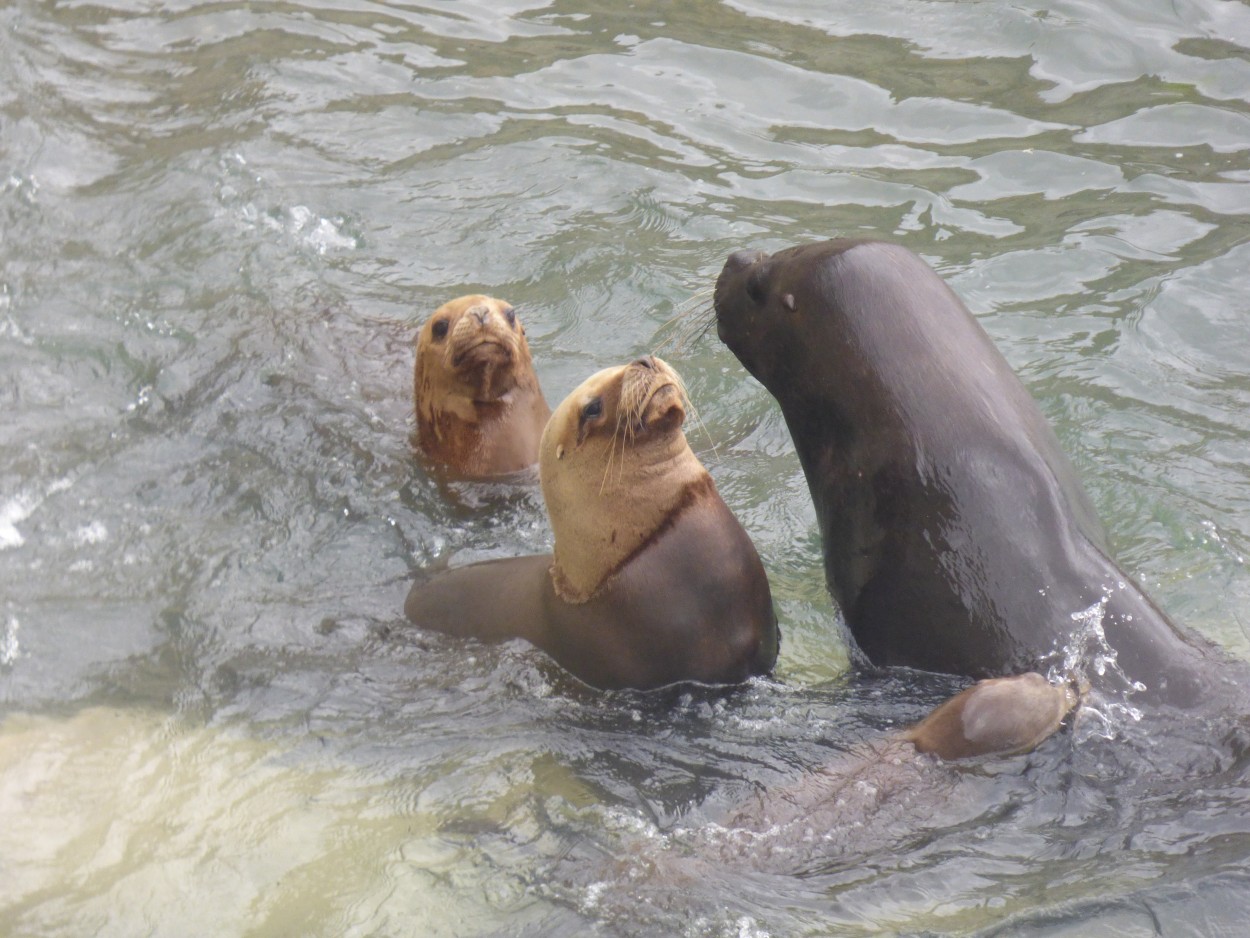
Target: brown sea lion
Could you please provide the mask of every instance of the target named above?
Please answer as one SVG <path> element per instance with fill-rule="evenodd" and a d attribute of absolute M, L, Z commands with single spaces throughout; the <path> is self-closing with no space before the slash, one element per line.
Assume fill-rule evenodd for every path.
<path fill-rule="evenodd" d="M 1099 689 L 1179 706 L 1227 704 L 1244 709 L 1246 669 L 1206 641 L 1181 631 L 1112 560 L 1099 519 L 1044 416 L 994 344 L 962 302 L 923 260 L 901 246 L 876 241 L 834 240 L 776 252 L 740 251 L 730 255 L 715 286 L 714 305 L 721 339 L 779 402 L 807 479 L 822 533 L 827 583 L 861 651 L 870 662 L 986 678 L 1044 669 L 1078 653 L 1071 664 Z"/>
<path fill-rule="evenodd" d="M 678 375 L 662 360 L 648 356 L 627 365 L 603 370 L 585 381 L 557 407 L 543 434 L 540 449 L 540 479 L 555 539 L 554 554 L 482 562 L 444 572 L 413 586 L 404 605 L 407 618 L 424 627 L 490 641 L 521 637 L 538 646 L 579 679 L 599 688 L 654 688 L 678 682 L 733 683 L 770 671 L 777 656 L 778 630 L 765 571 L 750 539 L 721 499 L 708 473 L 689 447 L 682 429 L 688 403 Z"/>
<path fill-rule="evenodd" d="M 429 459 L 459 476 L 482 479 L 518 471 L 536 464 L 542 431 L 551 412 L 536 377 L 524 330 L 511 304 L 483 295 L 466 295 L 442 305 L 417 333 L 414 390 L 419 445 Z"/>

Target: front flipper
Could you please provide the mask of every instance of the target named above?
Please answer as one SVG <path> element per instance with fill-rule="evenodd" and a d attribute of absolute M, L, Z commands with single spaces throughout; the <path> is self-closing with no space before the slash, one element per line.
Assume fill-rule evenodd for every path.
<path fill-rule="evenodd" d="M 485 561 L 443 571 L 413 585 L 405 603 L 405 616 L 417 625 L 449 634 L 491 642 L 520 637 L 539 645 L 546 632 L 546 605 L 551 591 L 549 571 L 552 560 L 550 554 Z"/>
<path fill-rule="evenodd" d="M 913 743 L 918 751 L 933 754 L 948 760 L 991 754 L 1012 754 L 1031 750 L 1056 731 L 1079 700 L 1075 690 L 1068 685 L 1052 685 L 1039 673 L 1031 672 L 1016 676 L 982 680 L 940 705 L 921 722 L 904 733 L 903 738 Z"/>

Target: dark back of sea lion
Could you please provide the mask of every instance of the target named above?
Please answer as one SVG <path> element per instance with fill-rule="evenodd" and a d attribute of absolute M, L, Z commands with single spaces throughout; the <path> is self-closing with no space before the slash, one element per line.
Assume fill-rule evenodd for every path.
<path fill-rule="evenodd" d="M 821 525 L 828 583 L 860 648 L 871 662 L 983 677 L 1024 672 L 1056 659 L 1082 625 L 1077 616 L 1101 625 L 1125 675 L 1146 685 L 1148 697 L 1189 705 L 1202 697 L 1210 649 L 1182 634 L 1110 558 L 1096 514 L 1043 415 L 988 336 L 954 293 L 921 259 L 902 247 L 881 242 L 840 240 L 796 247 L 771 256 L 745 251 L 730 256 L 716 285 L 715 302 L 720 337 L 781 404 L 809 485 Z"/>

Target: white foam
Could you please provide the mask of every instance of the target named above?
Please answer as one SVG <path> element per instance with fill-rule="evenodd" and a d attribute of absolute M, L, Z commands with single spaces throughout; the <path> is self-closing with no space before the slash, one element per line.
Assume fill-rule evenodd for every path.
<path fill-rule="evenodd" d="M 1143 712 L 1129 703 L 1132 696 L 1145 690 L 1145 685 L 1128 677 L 1118 663 L 1116 650 L 1107 643 L 1103 622 L 1110 593 L 1108 588 L 1102 598 L 1086 608 L 1070 615 L 1077 627 L 1068 644 L 1058 653 L 1059 661 L 1048 670 L 1047 678 L 1053 683 L 1072 681 L 1087 688 L 1076 714 L 1075 729 L 1078 740 L 1094 737 L 1114 739 L 1123 727 L 1140 721 Z M 1094 674 L 1100 679 L 1095 687 L 1091 678 Z"/>
<path fill-rule="evenodd" d="M 306 206 L 298 205 L 276 215 L 260 211 L 253 203 L 248 203 L 240 209 L 244 222 L 251 228 L 258 222 L 271 230 L 293 238 L 322 255 L 331 250 L 355 250 L 359 245 L 357 239 L 341 232 L 342 220 L 321 217 Z"/>
<path fill-rule="evenodd" d="M 297 205 L 289 210 L 289 226 L 292 233 L 299 235 L 306 244 L 316 249 L 319 254 L 324 254 L 331 249 L 355 249 L 358 245 L 356 239 L 342 234 L 338 223 L 330 219 L 318 216 L 310 209 L 302 205 Z"/>
<path fill-rule="evenodd" d="M 10 666 L 17 660 L 20 650 L 18 639 L 18 632 L 20 624 L 17 618 L 10 615 L 6 622 L 3 636 L 0 640 L 0 666 Z"/>
<path fill-rule="evenodd" d="M 41 503 L 43 499 L 26 493 L 12 498 L 0 506 L 0 550 L 23 546 L 25 539 L 16 526 L 28 518 Z"/>
<path fill-rule="evenodd" d="M 99 521 L 93 521 L 88 524 L 80 527 L 73 536 L 73 540 L 76 546 L 85 546 L 104 542 L 108 537 L 108 531 L 104 524 Z"/>
<path fill-rule="evenodd" d="M 43 495 L 26 492 L 12 497 L 6 502 L 0 505 L 0 550 L 21 547 L 25 542 L 25 538 L 16 526 L 24 521 L 39 508 L 47 497 L 70 488 L 73 482 L 67 478 L 54 481 L 48 485 Z"/>
<path fill-rule="evenodd" d="M 305 240 L 321 254 L 325 254 L 330 249 L 354 250 L 358 245 L 356 239 L 342 233 L 338 225 L 330 219 L 321 218 L 315 228 L 305 236 Z"/>

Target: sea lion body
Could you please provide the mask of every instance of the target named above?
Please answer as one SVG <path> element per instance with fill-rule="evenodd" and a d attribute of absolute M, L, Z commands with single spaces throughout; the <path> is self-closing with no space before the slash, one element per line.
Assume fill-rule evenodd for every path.
<path fill-rule="evenodd" d="M 466 478 L 484 478 L 517 472 L 536 464 L 542 432 L 551 413 L 535 373 L 523 327 L 509 303 L 488 296 L 468 295 L 443 304 L 418 332 L 414 370 L 414 399 L 420 448 L 434 464 Z"/>
<path fill-rule="evenodd" d="M 528 640 L 581 680 L 595 687 L 650 689 L 684 681 L 718 684 L 737 683 L 772 669 L 777 649 L 775 632 L 760 627 L 772 617 L 771 599 L 759 560 L 744 531 L 715 492 L 708 489 L 591 599 L 574 605 L 556 595 L 551 576 L 552 554 L 488 561 L 450 570 L 412 589 L 404 610 L 411 621 L 447 632 L 493 642 L 518 637 Z"/>
<path fill-rule="evenodd" d="M 901 246 L 871 241 L 839 240 L 786 249 L 773 255 L 743 250 L 730 256 L 717 282 L 714 301 L 720 338 L 778 401 L 795 444 L 819 518 L 828 584 L 860 649 L 874 666 L 898 665 L 981 678 L 1015 674 L 1059 663 L 1083 629 L 1101 629 L 1124 676 L 1145 686 L 1141 697 L 1190 706 L 1204 699 L 1210 687 L 1213 647 L 1182 633 L 1110 557 L 1098 518 L 1047 421 L 992 341 L 950 288 L 922 260 Z"/>
<path fill-rule="evenodd" d="M 777 656 L 778 634 L 767 577 L 750 539 L 721 499 L 709 475 L 690 450 L 681 429 L 685 410 L 674 372 L 657 359 L 646 359 L 593 376 L 558 407 L 542 440 L 540 474 L 556 540 L 555 554 L 482 562 L 444 572 L 411 588 L 405 607 L 407 617 L 421 626 L 492 642 L 517 637 L 530 641 L 583 681 L 597 687 L 650 689 L 682 681 L 731 684 L 771 670 Z M 630 387 L 645 387 L 644 400 L 620 406 Z"/>

